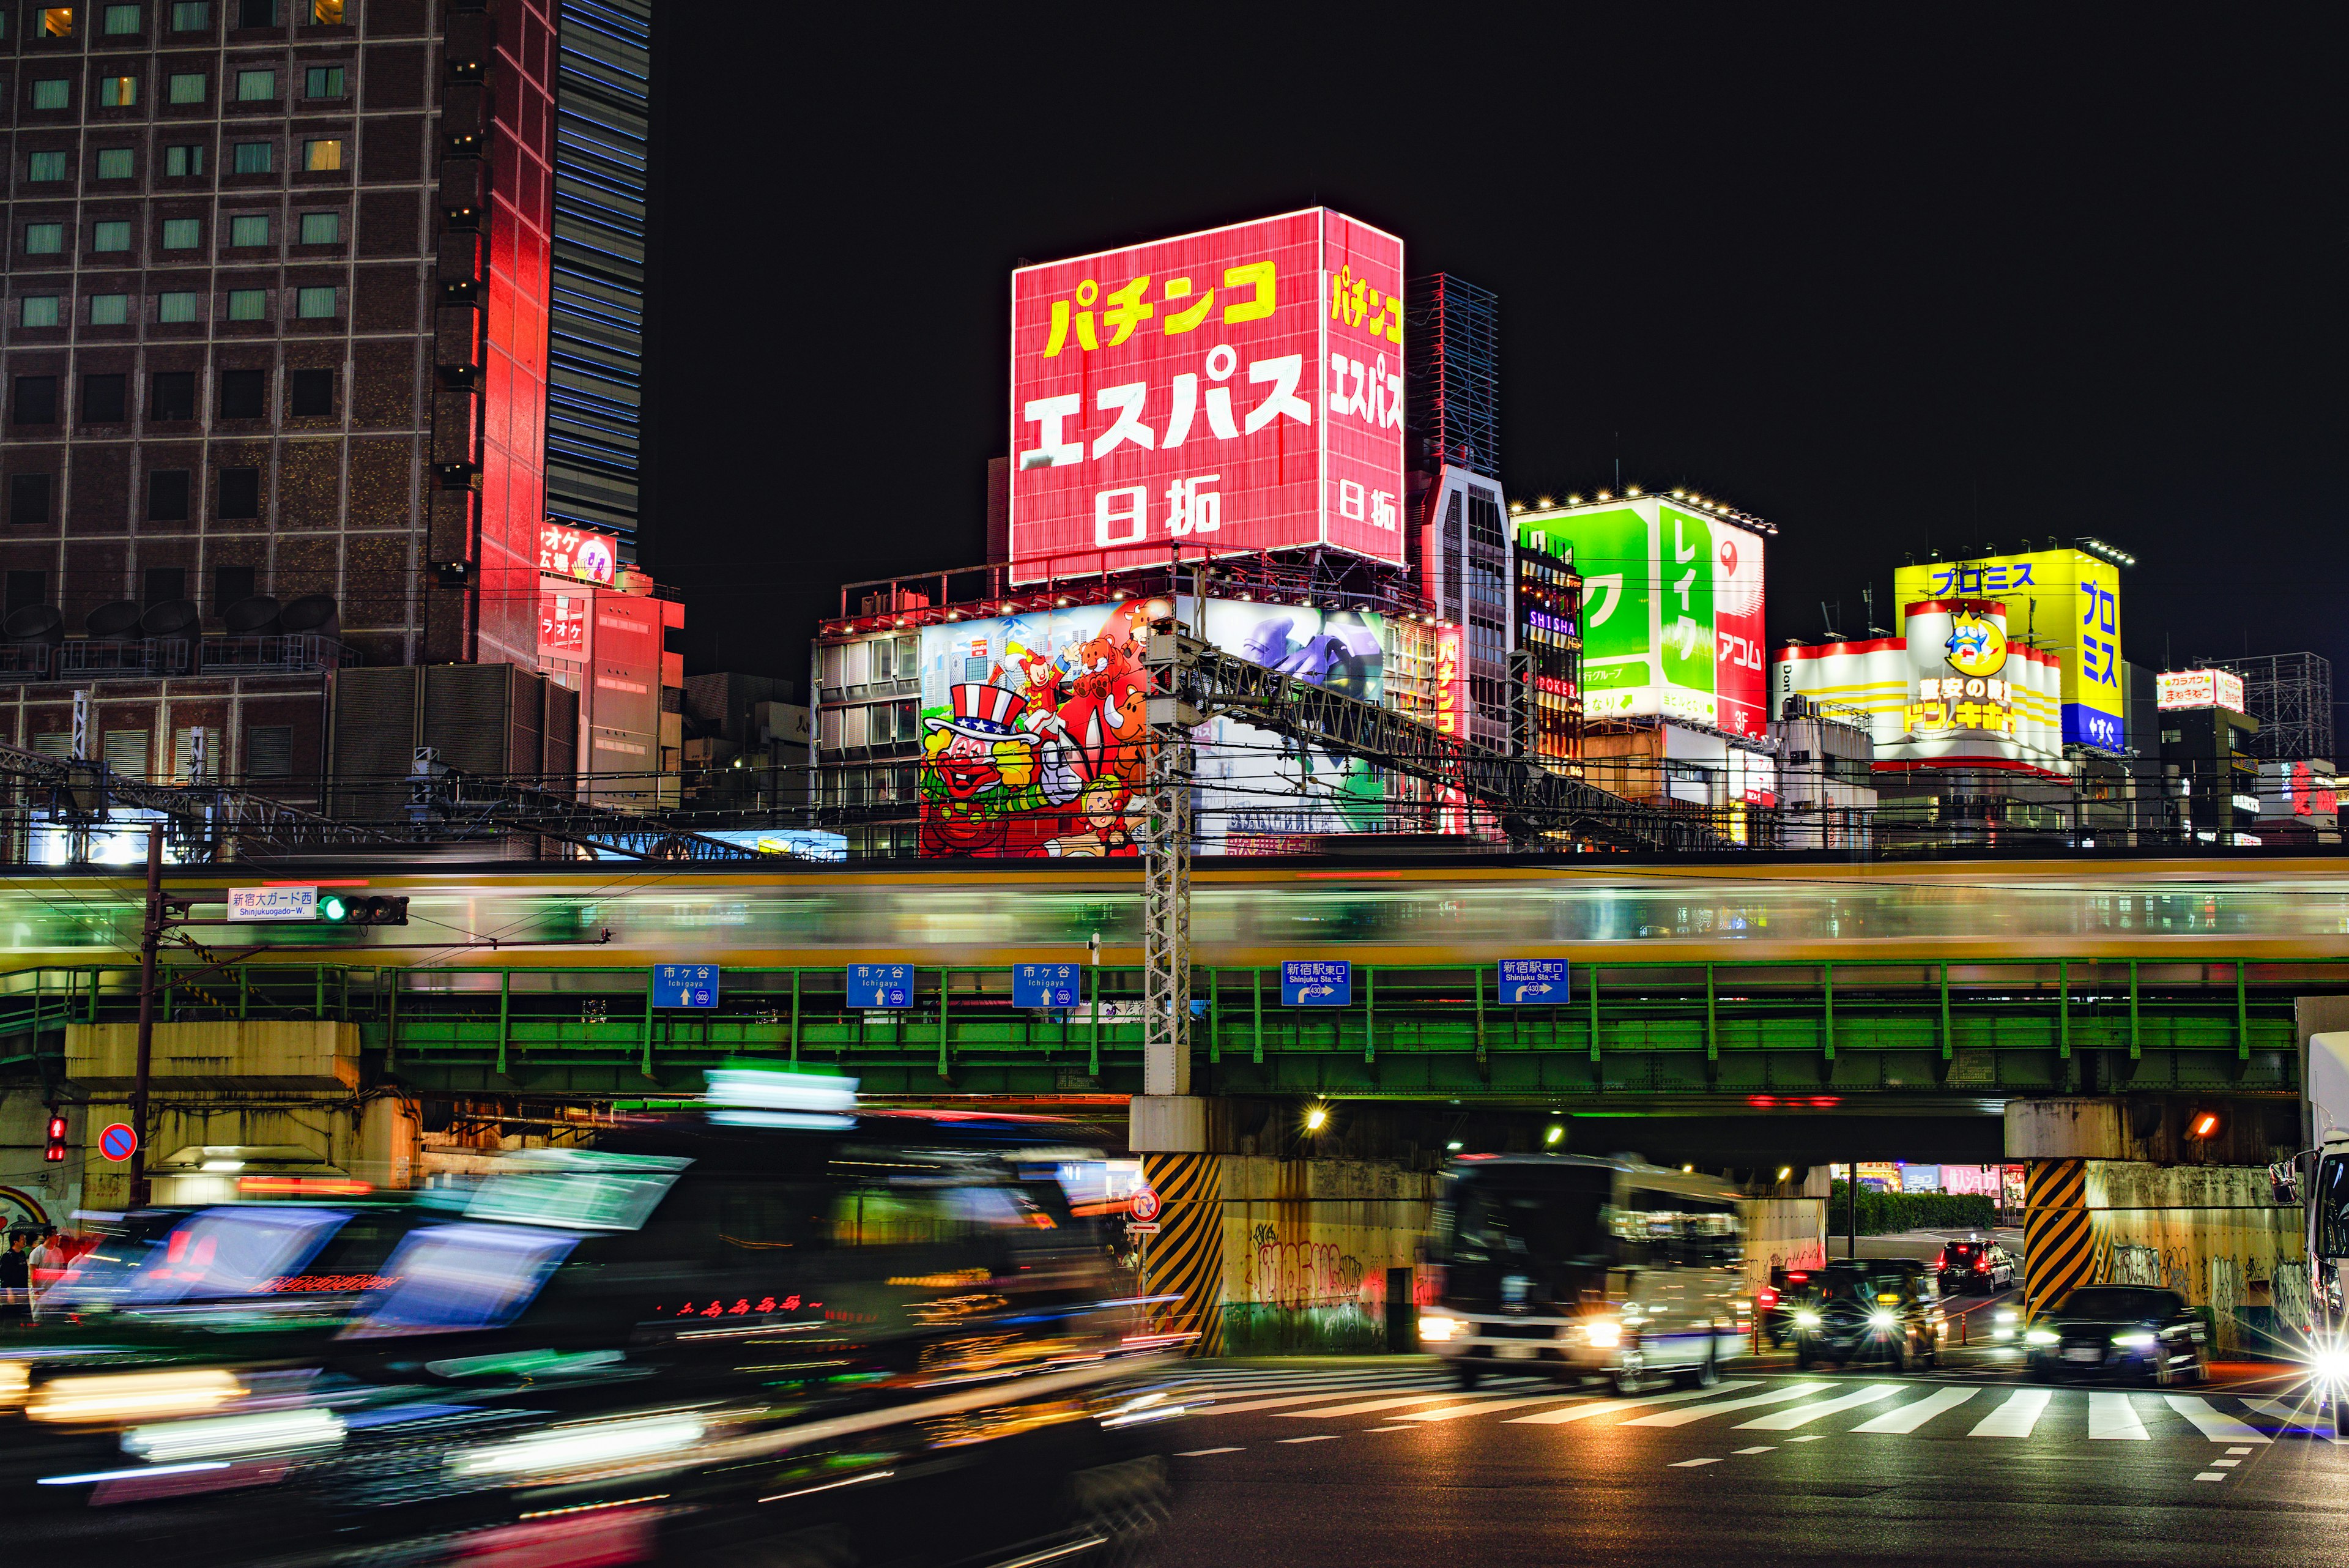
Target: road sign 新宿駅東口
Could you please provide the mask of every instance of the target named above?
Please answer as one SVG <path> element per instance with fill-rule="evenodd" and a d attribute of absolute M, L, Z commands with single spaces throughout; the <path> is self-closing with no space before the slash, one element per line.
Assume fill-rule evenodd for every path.
<path fill-rule="evenodd" d="M 1029 963 L 1013 966 L 1013 1004 L 1018 1009 L 1052 1009 L 1077 1006 L 1081 993 L 1081 966 L 1072 963 Z"/>
<path fill-rule="evenodd" d="M 1346 1006 L 1350 1004 L 1351 967 L 1350 961 L 1283 961 L 1281 977 L 1283 1004 L 1290 1006 Z"/>
<path fill-rule="evenodd" d="M 860 964 L 849 966 L 845 972 L 846 1005 L 853 1009 L 873 1010 L 905 1008 L 911 1005 L 914 988 L 914 966 L 907 964 Z"/>
<path fill-rule="evenodd" d="M 719 1005 L 721 966 L 691 964 L 662 964 L 652 970 L 653 1004 L 656 1008 L 682 1008 L 714 1009 Z"/>
<path fill-rule="evenodd" d="M 1558 1005 L 1569 1000 L 1569 961 L 1540 959 L 1500 960 L 1497 998 L 1505 1005 L 1537 1004 Z"/>

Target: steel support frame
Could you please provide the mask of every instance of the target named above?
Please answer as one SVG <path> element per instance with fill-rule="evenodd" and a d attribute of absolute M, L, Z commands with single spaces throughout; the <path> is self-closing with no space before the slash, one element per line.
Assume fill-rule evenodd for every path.
<path fill-rule="evenodd" d="M 1144 1054 L 1143 1093 L 1153 1096 L 1187 1096 L 1191 1091 L 1191 1006 L 1190 878 L 1194 821 L 1193 749 L 1185 731 L 1170 725 L 1161 730 L 1152 758 L 1144 802 L 1144 836 L 1143 847 L 1143 911 Z"/>

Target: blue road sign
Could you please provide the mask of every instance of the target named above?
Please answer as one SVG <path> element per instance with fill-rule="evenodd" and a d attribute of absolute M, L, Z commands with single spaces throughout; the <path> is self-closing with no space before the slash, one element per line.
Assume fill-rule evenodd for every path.
<path fill-rule="evenodd" d="M 1054 1009 L 1078 1006 L 1081 992 L 1081 966 L 1074 963 L 1047 964 L 1017 964 L 1013 971 L 1013 1000 L 1016 1009 Z"/>
<path fill-rule="evenodd" d="M 912 1005 L 915 967 L 909 964 L 857 964 L 847 968 L 845 981 L 848 1007 L 858 1009 L 902 1009 Z"/>
<path fill-rule="evenodd" d="M 719 1003 L 721 969 L 718 965 L 666 964 L 655 966 L 652 971 L 652 998 L 655 1008 L 682 1008 L 716 1009 Z"/>
<path fill-rule="evenodd" d="M 1346 1006 L 1350 1004 L 1351 966 L 1349 961 L 1282 961 L 1282 1003 L 1292 1006 Z"/>
<path fill-rule="evenodd" d="M 1500 960 L 1498 1000 L 1504 1005 L 1530 1004 L 1561 1005 L 1569 1000 L 1569 965 L 1567 960 Z"/>

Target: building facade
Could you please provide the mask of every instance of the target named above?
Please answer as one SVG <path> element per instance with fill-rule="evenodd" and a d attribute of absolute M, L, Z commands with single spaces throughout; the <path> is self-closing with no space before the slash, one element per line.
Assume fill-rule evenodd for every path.
<path fill-rule="evenodd" d="M 310 602 L 308 643 L 264 649 L 271 674 L 330 672 L 344 663 L 535 662 L 536 541 L 543 516 L 554 39 L 551 0 L 138 0 L 127 5 L 0 6 L 8 81 L 5 301 L 0 301 L 0 375 L 7 427 L 0 452 L 0 563 L 21 631 L 59 639 L 53 654 L 15 656 L 18 679 L 74 683 L 73 644 L 173 639 L 194 652 L 163 656 L 163 674 L 236 676 L 209 642 L 288 630 L 264 601 Z M 253 774 L 245 737 L 233 732 L 212 754 L 218 774 Z M 150 758 L 172 749 L 159 726 Z"/>
<path fill-rule="evenodd" d="M 1514 742 L 1518 753 L 1555 764 L 1568 762 L 1579 755 L 1582 715 L 1580 680 L 1582 582 L 1573 566 L 1571 545 L 1553 542 L 1537 532 L 1519 534 L 1516 549 Z"/>
<path fill-rule="evenodd" d="M 640 515 L 647 189 L 650 137 L 651 0 L 563 0 L 560 9 L 555 96 L 553 267 L 547 454 L 547 515 L 560 525 L 603 532 L 617 539 L 623 560 L 635 560 Z"/>

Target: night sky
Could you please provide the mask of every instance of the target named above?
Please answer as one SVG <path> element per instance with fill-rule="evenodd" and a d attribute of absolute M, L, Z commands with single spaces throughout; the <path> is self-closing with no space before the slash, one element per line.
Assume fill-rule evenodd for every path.
<path fill-rule="evenodd" d="M 652 513 L 646 559 L 688 593 L 688 666 L 806 677 L 806 639 L 843 581 L 981 559 L 985 461 L 1007 449 L 1008 273 L 1013 266 L 1322 202 L 1402 235 L 1410 273 L 1451 270 L 1501 296 L 1504 474 L 1515 498 L 1625 483 L 1699 489 L 1777 524 L 1767 583 L 1771 637 L 1818 637 L 1824 598 L 1857 635 L 1868 584 L 1888 625 L 1890 573 L 1907 553 L 2098 535 L 2139 556 L 2121 580 L 2127 657 L 2159 668 L 2206 655 L 2319 650 L 2348 670 L 2344 291 L 2349 282 L 2340 8 L 2084 11 L 2060 29 L 2033 9 L 1938 11 L 1942 26 L 1892 30 L 1882 9 L 1814 12 L 1626 6 L 1640 17 L 1513 31 L 1451 6 L 1165 9 L 977 7 L 948 26 L 928 7 L 810 24 L 809 7 L 670 5 L 657 32 Z"/>

